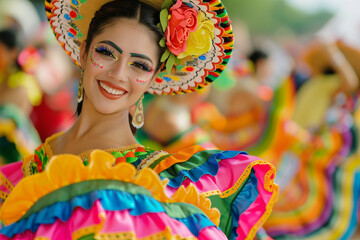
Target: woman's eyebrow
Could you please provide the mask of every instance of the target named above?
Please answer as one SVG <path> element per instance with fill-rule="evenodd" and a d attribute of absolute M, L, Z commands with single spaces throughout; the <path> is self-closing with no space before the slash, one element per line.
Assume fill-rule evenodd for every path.
<path fill-rule="evenodd" d="M 147 56 L 142 54 L 134 53 L 130 53 L 131 58 L 132 57 L 135 57 L 145 59 L 151 62 L 152 63 L 153 63 L 151 59 Z"/>
<path fill-rule="evenodd" d="M 102 41 L 99 43 L 104 43 L 109 45 L 116 49 L 120 54 L 124 53 L 122 52 L 124 51 L 113 42 L 109 40 L 104 40 L 106 41 Z"/>

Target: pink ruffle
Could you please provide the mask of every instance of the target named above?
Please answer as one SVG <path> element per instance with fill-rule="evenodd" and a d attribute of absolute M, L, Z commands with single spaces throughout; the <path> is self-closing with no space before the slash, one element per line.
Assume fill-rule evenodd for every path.
<path fill-rule="evenodd" d="M 17 162 L 9 164 L 8 164 L 4 166 L 0 167 L 0 173 L 15 187 L 19 181 L 23 178 L 22 166 L 22 162 Z M 0 191 L 2 191 L 6 193 L 9 193 L 8 189 L 4 186 L 4 183 L 0 181 Z"/>
<path fill-rule="evenodd" d="M 147 213 L 140 216 L 132 216 L 128 210 L 120 211 L 107 211 L 103 209 L 99 200 L 97 200 L 89 211 L 81 208 L 76 208 L 68 221 L 64 222 L 58 219 L 54 224 L 49 225 L 41 224 L 35 234 L 28 230 L 24 233 L 15 235 L 12 239 L 33 239 L 36 237 L 43 237 L 54 240 L 71 240 L 73 233 L 81 229 L 88 228 L 94 226 L 103 224 L 99 233 L 100 234 L 122 233 L 129 232 L 135 233 L 137 238 L 144 238 L 164 231 L 167 227 L 170 231 L 172 235 L 178 235 L 184 238 L 194 236 L 183 223 L 171 218 L 165 213 Z M 206 227 L 200 231 L 198 238 L 201 239 L 227 239 L 225 235 L 220 230 L 215 227 Z M 0 236 L 0 240 L 10 239 L 0 234 Z"/>

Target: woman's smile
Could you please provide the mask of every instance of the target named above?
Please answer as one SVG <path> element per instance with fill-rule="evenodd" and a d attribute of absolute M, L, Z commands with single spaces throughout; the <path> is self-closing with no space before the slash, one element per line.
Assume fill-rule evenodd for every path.
<path fill-rule="evenodd" d="M 108 81 L 98 80 L 98 84 L 100 92 L 107 98 L 114 100 L 120 98 L 127 93 L 126 89 L 120 87 Z"/>

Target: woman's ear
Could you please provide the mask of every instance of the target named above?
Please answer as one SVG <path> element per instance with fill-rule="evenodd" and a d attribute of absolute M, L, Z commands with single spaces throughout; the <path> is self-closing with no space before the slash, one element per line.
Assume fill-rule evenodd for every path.
<path fill-rule="evenodd" d="M 86 64 L 87 55 L 86 48 L 86 41 L 84 41 L 86 40 L 82 41 L 80 48 L 80 65 L 82 69 L 84 69 Z"/>

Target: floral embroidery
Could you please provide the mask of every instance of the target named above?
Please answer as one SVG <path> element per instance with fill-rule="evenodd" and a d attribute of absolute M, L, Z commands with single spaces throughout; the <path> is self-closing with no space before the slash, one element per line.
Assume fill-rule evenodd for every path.
<path fill-rule="evenodd" d="M 120 163 L 125 162 L 137 165 L 144 159 L 145 159 L 155 151 L 142 147 L 135 147 L 137 148 L 129 149 L 124 151 L 120 151 L 110 150 L 109 153 L 113 155 L 115 158 L 114 166 Z M 29 164 L 30 168 L 30 175 L 43 172 L 46 166 L 49 161 L 49 159 L 44 149 L 44 145 L 40 145 L 35 151 L 35 153 Z M 83 163 L 86 167 L 89 163 L 88 158 L 83 159 Z"/>
<path fill-rule="evenodd" d="M 32 173 L 33 174 L 43 172 L 47 164 L 49 159 L 44 150 L 41 146 L 39 148 L 35 150 L 34 158 L 30 166 Z"/>

